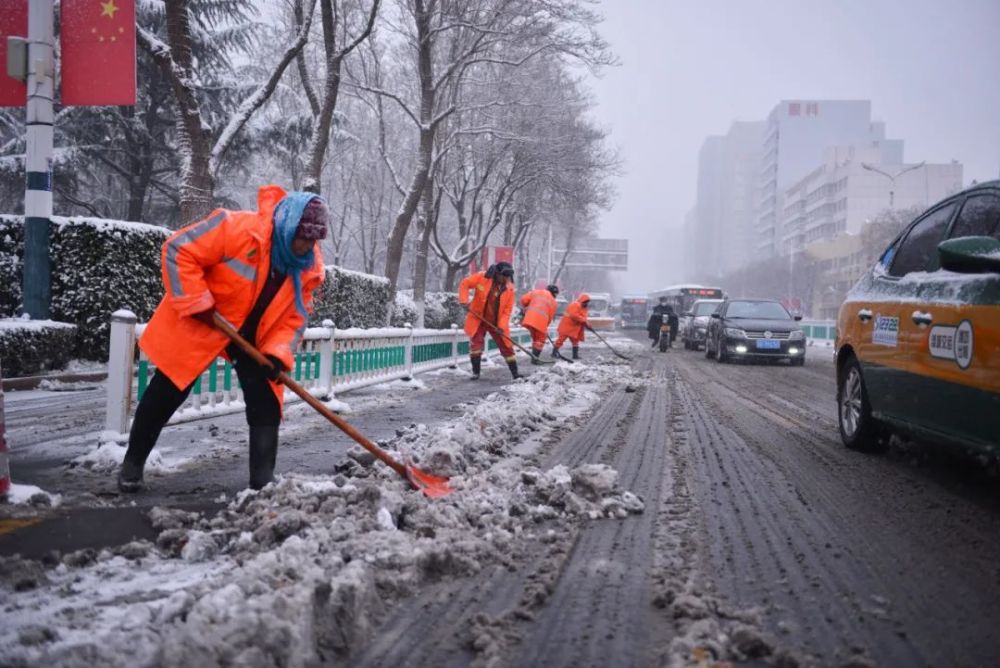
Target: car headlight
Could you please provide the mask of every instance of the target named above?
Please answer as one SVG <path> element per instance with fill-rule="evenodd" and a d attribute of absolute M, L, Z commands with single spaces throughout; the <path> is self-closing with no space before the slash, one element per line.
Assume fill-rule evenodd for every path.
<path fill-rule="evenodd" d="M 800 330 L 796 331 L 792 331 L 788 339 L 793 340 L 804 340 L 805 338 L 804 332 Z"/>
<path fill-rule="evenodd" d="M 724 329 L 726 335 L 735 338 L 745 338 L 745 333 L 742 329 L 736 328 L 730 328 L 728 327 Z"/>

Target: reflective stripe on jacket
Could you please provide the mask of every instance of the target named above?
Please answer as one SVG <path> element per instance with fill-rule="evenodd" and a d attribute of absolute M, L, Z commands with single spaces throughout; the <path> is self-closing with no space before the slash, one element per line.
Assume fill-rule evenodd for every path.
<path fill-rule="evenodd" d="M 223 355 L 229 340 L 224 334 L 190 316 L 214 307 L 221 316 L 239 329 L 247 318 L 262 290 L 270 269 L 270 258 L 273 209 L 286 193 L 279 186 L 263 186 L 258 192 L 258 211 L 229 211 L 218 208 L 206 218 L 174 233 L 164 243 L 161 255 L 165 294 L 138 343 L 153 363 L 179 388 L 188 387 L 216 357 Z M 296 310 L 293 282 L 286 279 L 262 316 L 257 329 L 256 342 L 261 352 L 275 356 L 289 369 L 293 368 L 293 352 L 300 341 L 306 325 L 305 318 Z M 321 284 L 324 276 L 323 261 L 317 245 L 314 265 L 302 273 L 302 296 L 307 307 L 311 308 L 313 290 Z M 284 388 L 272 382 L 272 387 L 281 406 Z"/>
<path fill-rule="evenodd" d="M 520 299 L 521 304 L 525 309 L 525 315 L 522 321 L 523 326 L 540 331 L 546 331 L 556 314 L 557 304 L 554 296 L 546 289 L 537 289 L 523 295 Z"/>
<path fill-rule="evenodd" d="M 458 294 L 460 304 L 470 304 L 469 291 L 473 291 L 469 313 L 466 318 L 464 328 L 465 333 L 469 336 L 473 336 L 482 324 L 481 320 L 475 316 L 483 317 L 486 310 L 486 300 L 492 288 L 493 280 L 485 277 L 485 272 L 478 272 L 463 279 L 460 284 Z M 501 293 L 498 308 L 497 325 L 508 337 L 510 333 L 510 316 L 512 311 L 515 294 L 512 282 L 508 282 L 505 290 Z"/>

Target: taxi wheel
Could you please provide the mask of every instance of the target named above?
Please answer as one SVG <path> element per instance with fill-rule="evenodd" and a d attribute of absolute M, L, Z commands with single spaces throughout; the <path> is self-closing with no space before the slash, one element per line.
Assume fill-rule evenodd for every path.
<path fill-rule="evenodd" d="M 838 419 L 840 432 L 843 443 L 849 448 L 861 451 L 872 452 L 884 449 L 883 428 L 871 415 L 871 409 L 860 365 L 853 355 L 845 363 L 838 380 Z"/>

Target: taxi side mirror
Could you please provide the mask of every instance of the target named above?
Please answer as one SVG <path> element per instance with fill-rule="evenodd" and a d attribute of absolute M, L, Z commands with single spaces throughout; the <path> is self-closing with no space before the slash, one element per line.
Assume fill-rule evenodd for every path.
<path fill-rule="evenodd" d="M 991 237 L 979 236 L 954 238 L 941 242 L 938 246 L 940 266 L 946 270 L 961 273 L 1000 273 L 1000 241 Z"/>
<path fill-rule="evenodd" d="M 800 314 L 793 316 L 793 320 L 796 321 L 801 321 L 803 318 L 804 317 Z"/>
<path fill-rule="evenodd" d="M 717 319 L 721 318 L 721 314 L 718 312 L 714 312 L 711 314 L 711 318 Z"/>

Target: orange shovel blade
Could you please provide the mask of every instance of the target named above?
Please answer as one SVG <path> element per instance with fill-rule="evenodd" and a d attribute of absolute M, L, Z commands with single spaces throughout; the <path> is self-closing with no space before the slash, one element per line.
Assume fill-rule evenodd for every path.
<path fill-rule="evenodd" d="M 415 488 L 423 492 L 427 497 L 434 498 L 444 497 L 454 491 L 448 484 L 448 478 L 429 474 L 413 466 L 406 466 L 406 470 L 407 478 Z"/>

